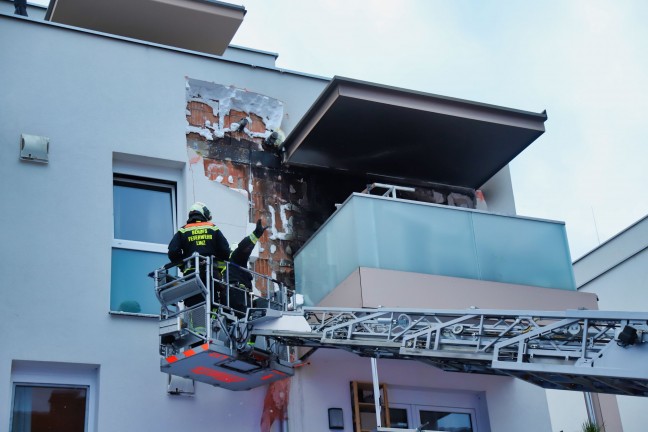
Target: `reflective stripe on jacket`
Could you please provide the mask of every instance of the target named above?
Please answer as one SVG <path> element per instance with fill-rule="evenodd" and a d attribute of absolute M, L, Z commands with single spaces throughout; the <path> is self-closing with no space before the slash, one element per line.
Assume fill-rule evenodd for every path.
<path fill-rule="evenodd" d="M 191 222 L 178 230 L 169 244 L 168 256 L 171 261 L 177 263 L 190 256 L 195 252 L 203 256 L 213 256 L 219 261 L 226 261 L 229 257 L 229 244 L 220 230 L 213 223 L 206 221 Z M 186 271 L 193 267 L 193 262 L 188 262 L 183 271 Z"/>

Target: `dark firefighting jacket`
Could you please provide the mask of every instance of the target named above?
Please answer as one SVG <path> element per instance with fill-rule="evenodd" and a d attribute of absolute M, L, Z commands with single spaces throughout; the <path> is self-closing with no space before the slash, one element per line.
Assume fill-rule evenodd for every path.
<path fill-rule="evenodd" d="M 230 262 L 235 264 L 238 266 L 232 265 L 228 266 L 229 272 L 228 276 L 230 284 L 236 285 L 241 284 L 250 290 L 252 286 L 253 275 L 247 271 L 248 260 L 258 240 L 254 233 L 244 237 L 235 249 L 231 253 L 229 259 Z M 222 278 L 226 278 L 224 274 Z"/>
<path fill-rule="evenodd" d="M 224 261 L 229 258 L 230 250 L 228 241 L 219 229 L 212 223 L 208 221 L 190 219 L 186 225 L 179 229 L 169 244 L 168 252 L 168 256 L 171 262 L 178 263 L 196 252 L 203 256 L 214 256 L 217 261 Z M 193 269 L 194 265 L 194 261 L 190 261 L 182 268 L 185 273 Z"/>

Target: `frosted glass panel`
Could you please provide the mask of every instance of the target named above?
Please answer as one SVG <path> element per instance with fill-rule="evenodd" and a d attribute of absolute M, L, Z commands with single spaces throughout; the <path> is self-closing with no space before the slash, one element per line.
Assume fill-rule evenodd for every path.
<path fill-rule="evenodd" d="M 332 216 L 297 254 L 295 258 L 296 289 L 305 296 L 306 305 L 315 305 L 358 267 L 367 267 L 536 286 L 542 287 L 575 290 L 571 262 L 564 225 L 560 223 L 516 217 L 503 216 L 456 208 L 355 194 Z"/>
<path fill-rule="evenodd" d="M 478 273 L 474 240 L 471 227 L 470 213 L 437 207 L 433 208 L 410 202 L 398 202 L 359 197 L 354 197 L 352 201 L 358 218 L 363 221 L 360 231 L 362 242 L 360 246 L 360 266 L 396 270 L 470 278 L 478 278 Z"/>
<path fill-rule="evenodd" d="M 166 254 L 133 250 L 112 248 L 111 303 L 110 310 L 135 313 L 160 314 L 160 305 L 154 294 L 153 280 L 146 275 L 154 269 L 161 267 L 168 262 Z"/>
<path fill-rule="evenodd" d="M 359 237 L 354 220 L 354 203 L 349 202 L 344 206 L 331 218 L 327 222 L 324 227 L 295 258 L 295 268 L 302 269 L 296 275 L 296 286 L 308 286 L 308 290 L 302 293 L 305 297 L 306 304 L 315 304 L 325 297 L 328 292 L 342 281 L 355 269 L 359 267 L 358 255 Z"/>
<path fill-rule="evenodd" d="M 473 213 L 473 219 L 481 279 L 493 281 L 522 284 L 552 288 L 573 289 L 574 285 L 570 255 L 566 241 L 565 227 L 561 224 L 518 218 L 505 217 L 479 213 Z"/>

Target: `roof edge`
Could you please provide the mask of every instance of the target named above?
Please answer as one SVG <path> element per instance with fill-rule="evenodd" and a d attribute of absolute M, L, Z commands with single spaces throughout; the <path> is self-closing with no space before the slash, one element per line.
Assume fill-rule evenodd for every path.
<path fill-rule="evenodd" d="M 328 84 L 284 140 L 284 152 L 282 161 L 286 163 L 292 154 L 294 142 L 317 113 L 324 109 L 323 105 L 336 90 L 340 97 L 340 86 L 347 85 L 357 88 L 373 90 L 380 90 L 395 94 L 408 95 L 420 98 L 433 99 L 456 105 L 461 105 L 465 107 L 499 113 L 503 115 L 510 115 L 519 119 L 522 118 L 527 121 L 542 123 L 541 135 L 544 131 L 544 123 L 548 118 L 546 110 L 538 113 L 479 102 L 445 96 L 392 86 L 374 83 L 335 75 Z"/>
<path fill-rule="evenodd" d="M 537 119 L 548 120 L 546 109 L 539 113 L 502 106 L 469 100 L 409 89 L 393 86 L 344 77 L 335 75 L 331 81 L 331 85 L 339 83 L 345 83 L 366 88 L 377 89 L 437 99 L 453 103 L 473 106 L 488 109 L 492 109 L 500 111 L 505 111 L 514 114 L 531 117 Z"/>
<path fill-rule="evenodd" d="M 646 215 L 641 218 L 625 228 L 614 235 L 602 243 L 598 245 L 571 263 L 573 265 L 593 254 L 600 249 L 619 238 L 623 235 L 642 223 L 644 220 L 648 219 L 648 215 Z"/>

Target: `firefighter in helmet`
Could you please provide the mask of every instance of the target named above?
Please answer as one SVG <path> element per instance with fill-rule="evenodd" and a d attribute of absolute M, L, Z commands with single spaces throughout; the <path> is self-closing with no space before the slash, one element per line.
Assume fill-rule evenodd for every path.
<path fill-rule="evenodd" d="M 230 249 L 228 241 L 219 229 L 211 222 L 212 216 L 210 211 L 204 203 L 196 202 L 190 208 L 186 225 L 179 229 L 170 242 L 168 249 L 168 256 L 171 262 L 178 263 L 192 255 L 195 252 L 203 256 L 214 256 L 215 260 L 223 262 L 229 258 L 230 253 Z M 185 305 L 191 307 L 204 299 L 199 295 L 185 299 Z M 194 271 L 194 261 L 190 260 L 181 267 L 184 274 Z"/>

